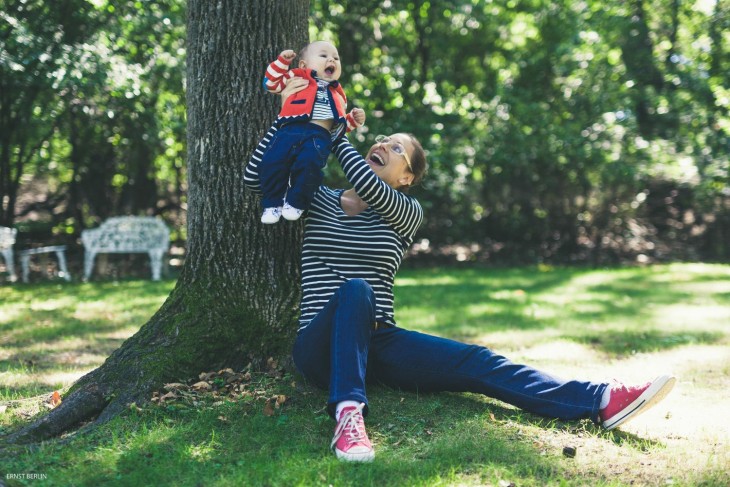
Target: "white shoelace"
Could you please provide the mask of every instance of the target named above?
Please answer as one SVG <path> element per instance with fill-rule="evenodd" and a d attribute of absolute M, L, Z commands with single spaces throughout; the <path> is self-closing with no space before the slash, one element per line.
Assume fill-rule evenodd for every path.
<path fill-rule="evenodd" d="M 349 411 L 342 416 L 336 428 L 334 437 L 331 443 L 331 448 L 334 448 L 340 437 L 344 434 L 346 435 L 346 441 L 350 444 L 358 442 L 362 440 L 366 437 L 361 412 L 365 405 L 363 402 L 360 405 Z"/>

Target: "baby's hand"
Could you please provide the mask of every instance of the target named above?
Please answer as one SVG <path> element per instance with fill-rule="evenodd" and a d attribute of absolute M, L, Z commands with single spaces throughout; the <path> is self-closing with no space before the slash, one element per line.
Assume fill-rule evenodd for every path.
<path fill-rule="evenodd" d="M 290 49 L 289 50 L 285 50 L 280 53 L 280 56 L 287 60 L 288 61 L 292 61 L 296 56 L 296 52 Z"/>
<path fill-rule="evenodd" d="M 364 123 L 366 119 L 366 115 L 363 109 L 359 108 L 353 108 L 352 113 L 354 119 L 358 126 L 362 126 Z"/>

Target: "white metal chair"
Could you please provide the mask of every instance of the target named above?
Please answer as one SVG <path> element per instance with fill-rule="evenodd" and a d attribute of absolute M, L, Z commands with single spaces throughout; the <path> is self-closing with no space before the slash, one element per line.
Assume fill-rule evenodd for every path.
<path fill-rule="evenodd" d="M 16 241 L 17 229 L 0 226 L 0 254 L 3 256 L 8 273 L 12 282 L 17 281 L 17 276 L 15 272 L 13 246 Z"/>

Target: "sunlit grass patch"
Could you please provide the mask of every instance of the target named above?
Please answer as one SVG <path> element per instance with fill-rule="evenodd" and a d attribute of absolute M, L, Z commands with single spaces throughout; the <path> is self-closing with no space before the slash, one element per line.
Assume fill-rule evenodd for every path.
<path fill-rule="evenodd" d="M 13 400 L 67 387 L 80 376 L 98 366 L 127 338 L 137 331 L 159 307 L 173 286 L 174 282 L 123 281 L 99 283 L 57 283 L 21 284 L 0 287 L 0 398 Z"/>

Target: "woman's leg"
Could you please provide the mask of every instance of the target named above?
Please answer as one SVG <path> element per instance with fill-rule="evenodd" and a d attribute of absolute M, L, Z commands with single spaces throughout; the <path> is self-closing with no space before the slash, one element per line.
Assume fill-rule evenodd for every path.
<path fill-rule="evenodd" d="M 562 419 L 590 418 L 596 422 L 603 392 L 608 385 L 573 380 L 564 381 L 528 366 L 516 364 L 484 347 L 464 343 L 398 328 L 374 331 L 370 348 L 370 377 L 390 386 L 410 390 L 468 392 L 480 393 L 498 399 L 532 413 Z"/>
<path fill-rule="evenodd" d="M 365 377 L 368 359 L 368 352 L 375 316 L 375 297 L 371 287 L 365 280 L 353 279 L 344 283 L 325 306 L 297 336 L 293 351 L 294 362 L 301 373 L 308 379 L 320 387 L 329 389 L 328 411 L 333 418 L 337 402 L 349 400 L 367 404 L 365 385 Z"/>

